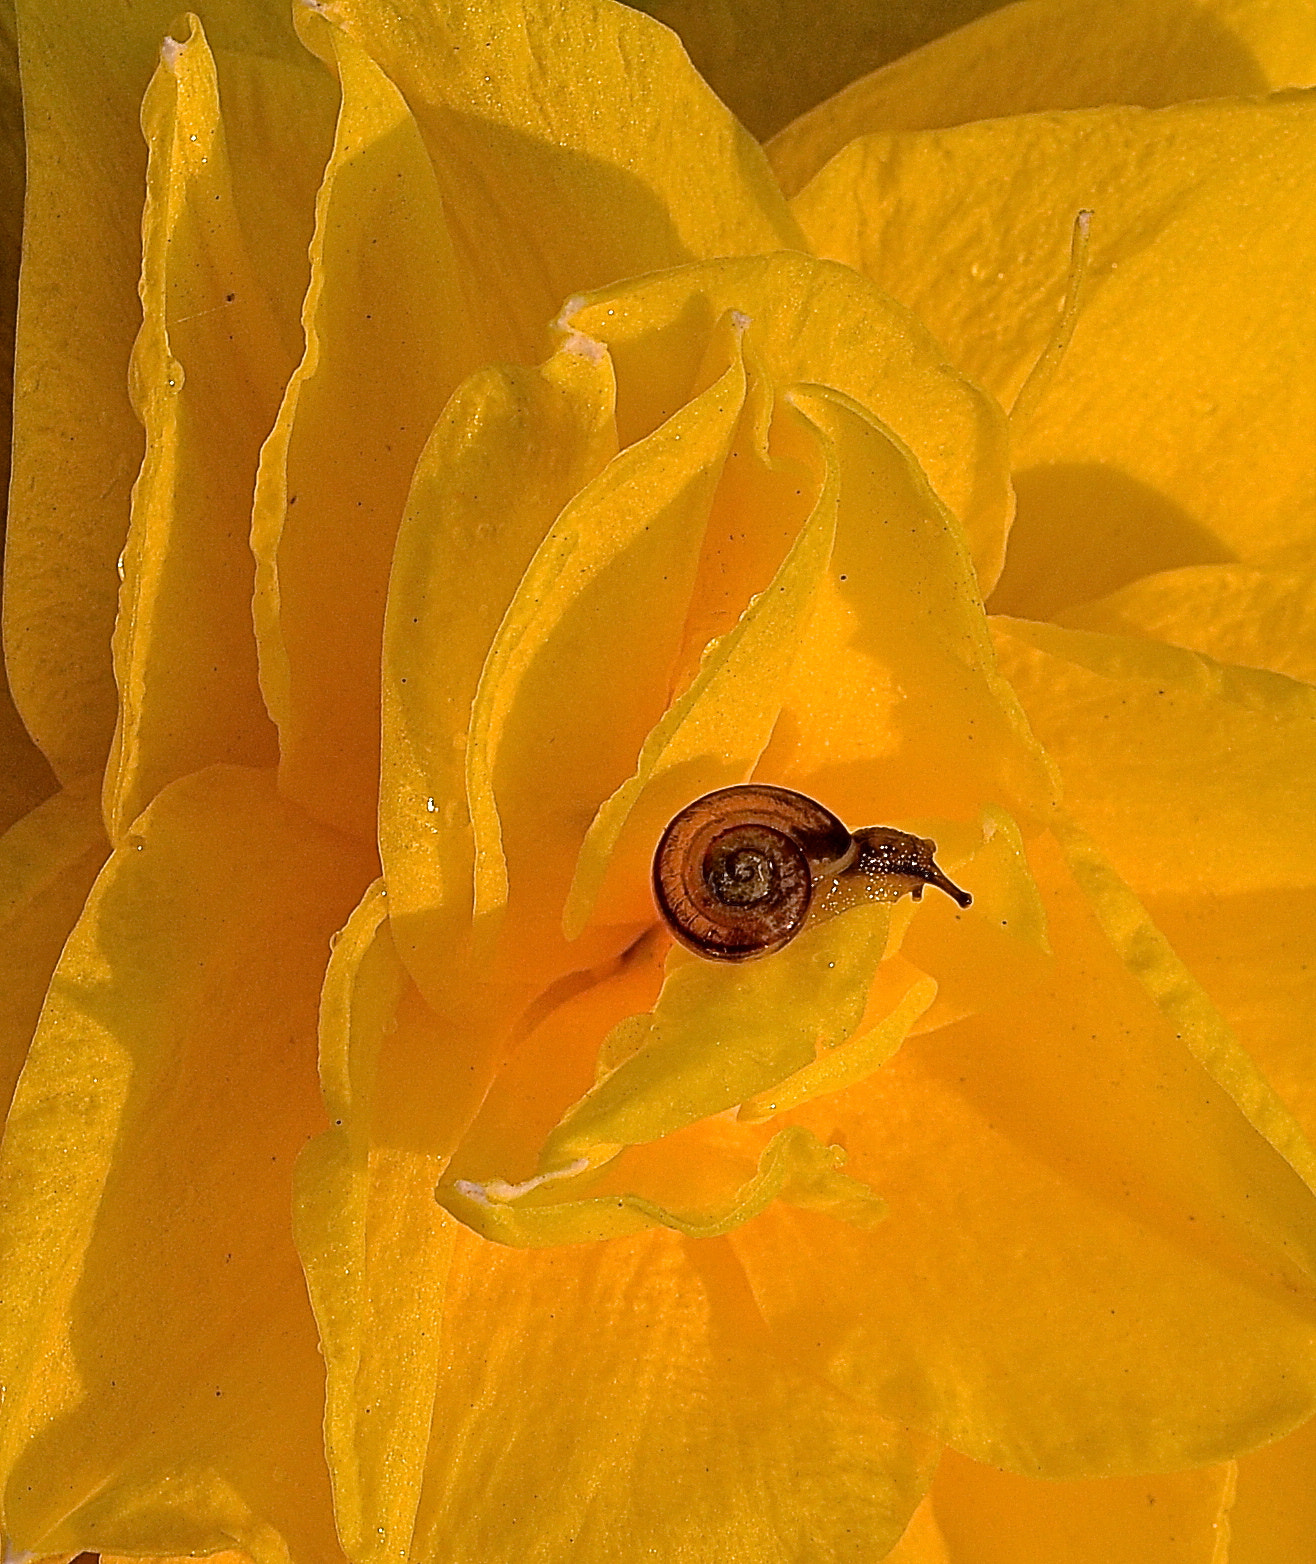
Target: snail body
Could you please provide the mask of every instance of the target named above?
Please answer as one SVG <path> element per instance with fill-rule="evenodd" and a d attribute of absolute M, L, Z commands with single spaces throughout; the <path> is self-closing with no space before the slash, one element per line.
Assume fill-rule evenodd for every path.
<path fill-rule="evenodd" d="M 673 936 L 694 953 L 713 960 L 740 961 L 775 953 L 791 941 L 803 927 L 813 906 L 816 885 L 857 874 L 873 884 L 880 898 L 894 900 L 907 890 L 918 900 L 926 884 L 936 885 L 965 908 L 973 898 L 950 882 L 934 862 L 935 842 L 888 828 L 871 826 L 851 833 L 835 814 L 804 794 L 768 784 L 750 783 L 719 789 L 691 802 L 672 819 L 659 841 L 653 863 L 653 889 L 658 910 Z"/>

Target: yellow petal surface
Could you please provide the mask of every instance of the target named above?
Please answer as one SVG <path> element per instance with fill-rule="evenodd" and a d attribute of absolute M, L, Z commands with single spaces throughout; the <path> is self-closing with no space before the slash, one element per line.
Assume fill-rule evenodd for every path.
<path fill-rule="evenodd" d="M 98 777 L 56 794 L 8 830 L 0 839 L 0 955 L 5 970 L 0 978 L 0 1099 L 7 1107 L 30 1044 L 52 972 L 108 851 L 101 820 Z"/>
<path fill-rule="evenodd" d="M 1302 543 L 1244 563 L 1194 566 L 1145 576 L 1108 596 L 1063 612 L 1057 620 L 1067 627 L 1115 634 L 1147 636 L 1200 652 L 1218 661 L 1265 669 L 1316 684 L 1316 546 Z"/>
<path fill-rule="evenodd" d="M 992 801 L 1014 815 L 1037 818 L 1049 805 L 1050 780 L 1010 692 L 997 673 L 964 535 L 932 495 L 906 451 L 860 407 L 833 392 L 813 388 L 796 393 L 798 401 L 828 440 L 841 476 L 840 514 L 830 573 L 814 602 L 772 739 L 759 763 L 759 774 L 828 800 L 829 807 L 856 824 L 930 815 L 976 821 L 982 802 Z"/>
<path fill-rule="evenodd" d="M 735 436 L 747 388 L 738 327 L 728 319 L 710 346 L 709 384 L 651 434 L 624 450 L 560 514 L 529 565 L 489 650 L 471 712 L 466 782 L 475 839 L 475 910 L 477 917 L 508 906 L 510 940 L 532 930 L 522 951 L 536 949 L 539 926 L 558 926 L 574 868 L 579 820 L 627 779 L 649 728 L 662 714 L 681 647 L 711 502 Z M 644 603 L 643 635 L 632 638 L 636 602 Z"/>
<path fill-rule="evenodd" d="M 94 10 L 63 0 L 24 0 L 19 9 L 28 160 L 24 269 L 15 374 L 18 393 L 11 509 L 6 553 L 5 642 L 12 690 L 24 720 L 61 778 L 74 779 L 102 765 L 111 740 L 117 706 L 109 650 L 119 584 L 114 568 L 127 534 L 130 490 L 142 461 L 143 437 L 128 396 L 129 357 L 143 316 L 136 292 L 141 263 L 141 214 L 146 153 L 140 123 L 142 97 L 158 62 L 160 44 L 179 13 L 172 0 L 137 6 L 119 0 Z M 252 70 L 280 78 L 281 113 L 245 118 L 255 129 L 257 205 L 243 216 L 286 208 L 277 224 L 261 225 L 262 279 L 283 298 L 293 298 L 288 325 L 295 331 L 297 301 L 305 284 L 305 247 L 310 228 L 310 192 L 296 176 L 297 156 L 280 161 L 280 179 L 267 178 L 268 153 L 319 139 L 321 111 L 332 115 L 332 89 L 320 85 L 321 110 L 305 121 L 304 96 L 315 91 L 314 70 L 281 9 L 253 8 L 241 0 L 219 0 L 205 15 L 211 42 L 245 57 Z M 288 72 L 313 78 L 302 92 L 289 91 Z"/>
<path fill-rule="evenodd" d="M 634 1555 L 715 1557 L 733 1564 L 871 1559 L 895 1540 L 927 1481 L 928 1445 L 816 1380 L 765 1328 L 725 1240 L 689 1241 L 664 1233 L 593 1246 L 526 1253 L 493 1247 L 460 1232 L 444 1312 L 455 1327 L 436 1395 L 434 1428 L 454 1438 L 434 1437 L 416 1531 L 419 1550 L 460 1564 L 545 1563 L 566 1556 L 611 1557 L 620 1537 Z"/>
<path fill-rule="evenodd" d="M 1238 1460 L 1237 1493 L 1229 1515 L 1230 1540 L 1228 1564 L 1311 1564 L 1316 1558 L 1316 1488 L 1311 1479 L 1316 1466 L 1316 1422 L 1309 1421 L 1294 1433 Z"/>
<path fill-rule="evenodd" d="M 296 1236 L 319 1326 L 327 1374 L 325 1442 L 334 1485 L 337 1524 L 352 1559 L 406 1557 L 412 1548 L 442 1342 L 441 1313 L 454 1225 L 433 1199 L 433 1186 L 442 1167 L 442 1133 L 432 1114 L 422 1139 L 389 1105 L 385 1094 L 399 1083 L 401 1061 L 416 1066 L 408 1087 L 424 1104 L 437 1081 L 434 1066 L 445 1051 L 428 1012 L 411 987 L 392 944 L 381 886 L 372 886 L 337 941 L 325 985 L 320 1018 L 321 1074 L 333 1126 L 305 1149 L 297 1165 Z"/>
<path fill-rule="evenodd" d="M 343 95 L 336 140 L 318 200 L 310 289 L 303 312 L 307 347 L 262 454 L 253 521 L 262 688 L 280 731 L 281 787 L 317 817 L 368 839 L 374 836 L 378 795 L 380 643 L 390 561 L 412 471 L 447 396 L 476 362 L 436 179 L 418 129 L 398 91 L 357 44 L 310 9 L 297 16 L 306 38 L 335 67 Z"/>
<path fill-rule="evenodd" d="M 397 544 L 385 626 L 380 841 L 400 950 L 424 992 L 440 1009 L 452 1003 L 451 984 L 462 974 L 454 954 L 470 928 L 473 900 L 474 851 L 465 798 L 468 730 L 485 657 L 523 575 L 554 519 L 615 453 L 612 365 L 595 355 L 567 351 L 541 370 L 490 370 L 473 377 L 453 396 L 419 463 Z"/>
<path fill-rule="evenodd" d="M 1285 889 L 1204 896 L 1155 895 L 1146 900 L 1153 918 L 1247 1049 L 1311 1140 L 1316 1144 L 1316 1075 L 1313 1071 L 1312 1016 L 1316 1014 L 1316 888 Z"/>
<path fill-rule="evenodd" d="M 163 1556 L 240 1548 L 258 1561 L 337 1556 L 320 1440 L 323 1370 L 289 1225 L 292 1161 L 323 1120 L 314 1074 L 315 1007 L 330 938 L 359 894 L 368 867 L 346 841 L 311 825 L 277 798 L 272 774 L 217 767 L 165 790 L 105 868 L 61 957 L 7 1126 L 3 1163 L 4 1275 L 24 1282 L 6 1290 L 0 1329 L 7 1397 L 3 1456 L 7 1529 L 17 1547 L 40 1551 L 91 1549 Z"/>
<path fill-rule="evenodd" d="M 1069 1477 L 1168 1469 L 1216 1460 L 1292 1428 L 1316 1396 L 1311 1347 L 1311 1283 L 1299 1278 L 1311 1232 L 1311 1195 L 1181 1042 L 1178 1027 L 1122 964 L 1054 847 L 1037 837 L 1028 853 L 1045 901 L 1055 966 L 1011 1005 L 912 1039 L 868 1082 L 785 1116 L 850 1151 L 847 1171 L 883 1194 L 888 1220 L 870 1233 L 809 1219 L 777 1205 L 730 1237 L 772 1322 L 813 1348 L 831 1376 L 977 1459 L 1032 1476 Z"/>
<path fill-rule="evenodd" d="M 45 757 L 32 741 L 23 724 L 6 685 L 0 676 L 0 829 L 6 829 L 51 795 L 58 785 Z"/>
<path fill-rule="evenodd" d="M 919 320 L 846 270 L 793 255 L 775 255 L 671 272 L 667 277 L 642 280 L 570 303 L 563 319 L 577 330 L 607 343 L 617 367 L 620 390 L 618 417 L 624 443 L 653 427 L 684 398 L 701 356 L 703 335 L 728 308 L 742 312 L 752 321 L 748 340 L 774 385 L 818 382 L 856 399 L 912 450 L 933 489 L 961 522 L 986 592 L 997 577 L 1011 514 L 1004 427 L 997 407 L 951 366 Z"/>
<path fill-rule="evenodd" d="M 0 9 L 0 211 L 0 332 L 0 478 L 7 496 L 12 428 L 12 396 L 14 337 L 22 230 L 23 195 L 25 179 L 24 136 L 15 8 L 12 0 Z"/>
<path fill-rule="evenodd" d="M 1316 340 L 1316 310 L 1300 279 L 1316 245 L 1316 213 L 1302 195 L 1316 142 L 1316 99 L 1296 94 L 1261 103 L 1227 101 L 1150 111 L 1120 108 L 992 121 L 941 131 L 861 139 L 835 158 L 797 198 L 796 211 L 818 252 L 854 265 L 921 315 L 956 363 L 1008 406 L 1058 325 L 1073 217 L 1083 207 L 1093 210 L 1089 263 L 1074 337 L 1045 395 L 1015 436 L 1014 468 L 1019 503 L 1006 570 L 992 603 L 999 610 L 1038 618 L 1103 595 L 1151 571 L 1244 558 L 1308 538 L 1316 502 L 1316 380 L 1309 367 Z"/>
<path fill-rule="evenodd" d="M 998 6 L 1004 0 L 881 0 L 729 0 L 712 7 L 693 0 L 645 0 L 636 6 L 678 32 L 697 69 L 750 130 L 762 139 L 859 77 Z"/>
<path fill-rule="evenodd" d="M 1256 95 L 1281 87 L 1311 85 L 1316 78 L 1316 39 L 1304 8 L 1274 0 L 1028 0 L 1004 7 L 859 80 L 783 129 L 767 150 L 787 192 L 793 194 L 852 139 L 869 133 L 940 128 L 1038 111 L 1124 104 L 1158 107 L 1201 98 Z"/>
<path fill-rule="evenodd" d="M 486 1242 L 445 1216 L 432 1194 L 460 1120 L 453 1101 L 467 1091 L 462 1039 L 426 1007 L 397 958 L 378 888 L 364 900 L 334 948 L 322 1012 L 321 1067 L 333 1127 L 308 1148 L 297 1168 L 298 1236 L 322 1333 L 328 1379 L 327 1437 L 344 1540 L 356 1560 L 431 1557 L 482 1564 L 610 1555 L 618 1536 L 637 1550 L 684 1548 L 746 1563 L 797 1558 L 860 1559 L 899 1534 L 930 1475 L 932 1447 L 824 1385 L 767 1334 L 731 1253 L 716 1239 L 689 1245 L 669 1232 L 526 1252 Z M 635 967 L 586 990 L 546 1020 L 544 1044 L 567 1072 L 590 1068 L 588 1041 L 609 1011 L 634 1009 L 651 978 Z"/>
<path fill-rule="evenodd" d="M 332 13 L 398 86 L 420 124 L 451 222 L 467 310 L 499 358 L 536 360 L 546 344 L 545 328 L 569 294 L 686 261 L 804 246 L 760 149 L 698 77 L 672 33 L 612 0 L 482 0 L 438 9 L 412 0 L 386 5 L 374 0 L 341 0 Z M 551 88 L 544 74 L 547 62 L 554 62 Z"/>
<path fill-rule="evenodd" d="M 1060 770 L 1067 807 L 1098 840 L 1120 873 L 1139 892 L 1211 895 L 1305 888 L 1316 884 L 1316 824 L 1310 808 L 1310 784 L 1316 773 L 1316 688 L 1281 675 L 1226 665 L 1162 643 L 995 617 L 991 622 L 1002 665 L 1040 739 Z"/>
<path fill-rule="evenodd" d="M 1218 1463 L 1175 1474 L 1048 1483 L 975 1463 L 948 1451 L 939 1465 L 928 1501 L 945 1543 L 947 1564 L 1112 1564 L 1225 1564 L 1236 1559 L 1230 1539 L 1230 1508 L 1235 1486 L 1234 1463 Z"/>
<path fill-rule="evenodd" d="M 257 455 L 274 415 L 281 386 L 291 368 L 275 314 L 248 256 L 222 121 L 214 58 L 195 18 L 184 39 L 167 41 L 143 105 L 143 129 L 150 149 L 143 231 L 143 326 L 131 358 L 133 400 L 146 431 L 146 454 L 134 494 L 113 652 L 121 709 L 106 778 L 107 824 L 116 840 L 162 785 L 211 761 L 273 763 L 276 740 L 258 690 L 251 613 L 253 566 L 247 538 Z M 247 93 L 266 83 L 255 72 Z"/>

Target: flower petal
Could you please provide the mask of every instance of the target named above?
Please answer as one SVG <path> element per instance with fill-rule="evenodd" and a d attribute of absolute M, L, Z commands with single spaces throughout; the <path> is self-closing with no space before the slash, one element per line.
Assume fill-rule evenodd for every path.
<path fill-rule="evenodd" d="M 1229 561 L 1309 538 L 1316 501 L 1316 379 L 1308 371 L 1316 344 L 1316 307 L 1302 279 L 1316 248 L 1316 208 L 1302 198 L 1316 146 L 1316 93 L 1257 103 L 1226 101 L 1160 110 L 1110 109 L 993 121 L 923 134 L 866 138 L 847 147 L 801 194 L 795 205 L 818 252 L 854 265 L 921 315 L 957 364 L 1008 406 L 1057 327 L 1073 215 L 1093 209 L 1088 277 L 1072 342 L 1047 392 L 1014 437 L 1018 510 L 1004 576 L 991 606 L 1043 619 L 1157 569 Z M 979 193 L 1004 182 L 1005 194 L 985 203 Z"/>
<path fill-rule="evenodd" d="M 100 813 L 99 778 L 93 776 L 47 800 L 0 836 L 0 1101 L 7 1110 L 15 1083 L 26 1058 L 52 972 L 108 851 Z"/>
<path fill-rule="evenodd" d="M 788 253 L 679 269 L 658 278 L 644 278 L 568 302 L 563 322 L 607 344 L 619 369 L 619 424 L 624 443 L 653 428 L 687 394 L 701 355 L 704 334 L 727 309 L 750 317 L 749 340 L 773 386 L 817 383 L 844 393 L 885 424 L 912 452 L 933 490 L 963 526 L 985 593 L 998 575 L 1011 513 L 1006 435 L 999 408 L 951 366 L 920 320 L 847 270 Z"/>
<path fill-rule="evenodd" d="M 1158 895 L 1146 899 L 1150 914 L 1314 1144 L 1316 1140 L 1316 1080 L 1312 1068 L 1311 1016 L 1316 1013 L 1316 887 L 1286 890 L 1270 889 L 1228 896 Z"/>
<path fill-rule="evenodd" d="M 330 936 L 356 898 L 369 867 L 353 844 L 310 824 L 277 798 L 272 774 L 217 767 L 165 790 L 105 868 L 62 955 L 7 1125 L 3 1169 L 5 1276 L 24 1280 L 5 1294 L 0 1325 L 6 1395 L 6 1522 L 18 1547 L 179 1554 L 239 1547 L 261 1562 L 337 1553 L 320 1444 L 323 1372 L 288 1222 L 292 1159 L 322 1119 L 314 1072 L 314 1010 Z"/>
<path fill-rule="evenodd" d="M 1316 79 L 1316 43 L 1301 11 L 1258 0 L 1035 0 L 1006 6 L 861 79 L 785 128 L 766 149 L 785 190 L 793 195 L 848 142 L 870 133 L 939 128 L 1039 111 L 1127 104 L 1155 107 L 1210 97 L 1258 95 L 1279 87 L 1311 85 Z"/>
<path fill-rule="evenodd" d="M 339 1533 L 350 1559 L 409 1555 L 431 1427 L 434 1380 L 440 1366 L 440 1316 L 455 1226 L 432 1198 L 443 1157 L 389 1120 L 387 1099 L 378 1103 L 381 1067 L 386 1087 L 395 1081 L 393 1057 L 419 1041 L 434 1057 L 436 1040 L 413 991 L 402 1005 L 409 982 L 393 947 L 382 888 L 376 884 L 362 900 L 335 945 L 324 989 L 320 1018 L 321 1074 L 333 1126 L 305 1148 L 298 1162 L 295 1187 L 295 1235 L 318 1323 L 327 1376 L 325 1435 Z M 423 1096 L 428 1082 L 422 1073 L 407 1084 Z"/>
<path fill-rule="evenodd" d="M 1040 819 L 1050 808 L 1051 778 L 1010 689 L 996 671 L 974 572 L 960 529 L 935 498 L 906 449 L 856 403 L 823 387 L 802 387 L 794 397 L 831 446 L 841 483 L 840 514 L 830 573 L 814 603 L 785 694 L 782 716 L 758 767 L 759 774 L 828 800 L 828 805 L 846 821 L 887 821 L 932 816 L 976 822 L 983 802 L 994 802 L 1019 819 Z"/>
<path fill-rule="evenodd" d="M 476 0 L 434 6 L 417 1 L 339 0 L 331 14 L 371 54 L 403 93 L 422 130 L 450 219 L 468 310 L 499 358 L 531 362 L 542 356 L 546 325 L 571 293 L 691 260 L 803 246 L 760 149 L 699 79 L 672 33 L 611 0 Z M 551 90 L 545 86 L 545 61 L 555 62 Z"/>
<path fill-rule="evenodd" d="M 1238 1460 L 1237 1494 L 1229 1515 L 1229 1564 L 1312 1564 L 1316 1559 L 1316 1488 L 1310 1480 L 1316 1457 L 1316 1421 L 1308 1421 L 1301 1429 Z"/>
<path fill-rule="evenodd" d="M 167 40 L 143 105 L 143 129 L 150 149 L 143 223 L 143 325 L 131 357 L 133 401 L 146 430 L 146 454 L 133 494 L 129 537 L 121 565 L 123 584 L 113 646 L 120 712 L 106 778 L 107 823 L 115 841 L 162 786 L 213 761 L 273 763 L 276 742 L 257 685 L 251 610 L 253 565 L 246 537 L 257 454 L 273 418 L 279 391 L 291 368 L 273 310 L 248 257 L 227 150 L 214 59 L 194 17 L 185 40 Z"/>
<path fill-rule="evenodd" d="M 1180 1473 L 1061 1482 L 1040 1480 L 994 1469 L 946 1451 L 941 1461 L 928 1500 L 954 1564 L 1112 1564 L 1222 1564 L 1235 1483 L 1233 1462 L 1217 1463 Z"/>
<path fill-rule="evenodd" d="M 257 558 L 256 608 L 263 690 L 280 734 L 280 779 L 283 790 L 316 817 L 366 838 L 374 838 L 378 808 L 380 641 L 389 572 L 399 520 L 419 454 L 451 390 L 480 361 L 460 292 L 437 182 L 418 129 L 399 93 L 359 45 L 306 7 L 297 16 L 303 35 L 335 68 L 343 95 L 334 148 L 319 196 L 304 320 L 307 347 L 262 453 L 253 518 L 253 545 Z"/>
<path fill-rule="evenodd" d="M 688 0 L 644 0 L 636 6 L 678 32 L 697 69 L 718 95 L 761 140 L 857 78 L 972 19 L 1006 0 L 902 0 L 897 6 L 888 0 L 722 0 L 715 6 L 693 4 Z"/>
<path fill-rule="evenodd" d="M 1038 837 L 1028 851 L 1047 909 L 1055 965 L 1013 1005 L 913 1038 L 868 1082 L 786 1116 L 849 1148 L 848 1172 L 882 1192 L 890 1208 L 885 1224 L 867 1234 L 775 1207 L 730 1237 L 770 1320 L 801 1342 L 818 1343 L 819 1363 L 844 1386 L 985 1462 L 1040 1477 L 1085 1476 L 1163 1469 L 1215 1460 L 1294 1427 L 1316 1399 L 1311 1286 L 1293 1265 L 1312 1235 L 1311 1195 L 1178 1039 L 1176 1027 L 1121 964 L 1054 848 Z"/>
<path fill-rule="evenodd" d="M 1192 566 L 1145 576 L 1106 597 L 1060 613 L 1058 623 L 1074 629 L 1150 637 L 1203 653 L 1217 661 L 1270 670 L 1316 684 L 1316 545 L 1307 542 L 1238 564 Z"/>
<path fill-rule="evenodd" d="M 465 803 L 465 754 L 471 711 L 488 648 L 530 562 L 554 518 L 615 452 L 612 368 L 604 356 L 564 351 L 541 370 L 488 370 L 470 379 L 454 396 L 420 459 L 397 544 L 385 624 L 380 842 L 399 947 L 422 989 L 436 1006 L 446 1006 L 462 971 L 454 952 L 471 922 L 474 857 Z"/>
<path fill-rule="evenodd" d="M 326 1427 L 340 1526 L 353 1560 L 438 1557 L 453 1564 L 511 1564 L 528 1556 L 612 1559 L 619 1535 L 636 1550 L 688 1545 L 733 1561 L 793 1560 L 807 1533 L 811 1558 L 852 1559 L 897 1536 L 928 1479 L 932 1449 L 804 1372 L 767 1334 L 728 1251 L 711 1238 L 689 1247 L 670 1232 L 528 1252 L 486 1242 L 448 1218 L 432 1197 L 461 1115 L 451 1112 L 454 1096 L 468 1098 L 461 1038 L 426 1007 L 398 959 L 377 887 L 360 906 L 335 947 L 325 988 L 321 1064 L 333 1127 L 308 1148 L 297 1168 L 298 1236 L 322 1333 L 329 1387 Z M 633 1011 L 650 978 L 634 964 L 581 992 L 544 1020 L 544 1050 L 569 1072 L 592 1064 L 586 1046 L 606 1013 Z"/>
<path fill-rule="evenodd" d="M 765 1328 L 726 1240 L 687 1241 L 661 1232 L 589 1247 L 524 1252 L 492 1247 L 461 1233 L 449 1282 L 445 1318 L 457 1324 L 436 1396 L 434 1427 L 453 1436 L 433 1440 L 417 1528 L 418 1553 L 462 1564 L 507 1564 L 527 1558 L 527 1535 L 542 1560 L 567 1556 L 592 1564 L 615 1558 L 618 1537 L 633 1555 L 713 1557 L 731 1564 L 788 1564 L 803 1557 L 829 1564 L 878 1556 L 896 1539 L 928 1478 L 930 1448 L 924 1442 L 821 1384 Z"/>
<path fill-rule="evenodd" d="M 6 559 L 5 633 L 11 688 L 25 722 L 62 780 L 75 779 L 103 765 L 118 707 L 109 653 L 119 591 L 115 566 L 127 533 L 130 489 L 141 461 L 142 435 L 127 395 L 129 356 L 142 317 L 135 291 L 141 256 L 141 207 L 145 157 L 139 121 L 140 104 L 167 30 L 178 13 L 174 0 L 88 9 L 74 0 L 22 0 L 19 6 L 28 163 L 21 304 L 15 368 L 16 406 L 13 481 Z M 261 99 L 251 82 L 262 77 L 283 105 L 281 112 L 233 118 L 253 127 L 259 150 L 232 135 L 229 150 L 254 201 L 243 214 L 255 219 L 262 282 L 293 310 L 286 323 L 295 335 L 297 303 L 304 288 L 310 193 L 299 174 L 320 136 L 317 114 L 305 110 L 308 95 L 332 115 L 332 89 L 316 82 L 283 11 L 223 0 L 206 11 L 215 46 L 243 57 L 233 84 L 235 93 Z M 273 181 L 262 173 L 275 147 L 282 176 Z"/>
<path fill-rule="evenodd" d="M 1135 892 L 1221 895 L 1316 886 L 1316 822 L 1309 804 L 1310 780 L 1316 773 L 1316 688 L 1278 674 L 1226 665 L 1164 643 L 996 617 L 990 623 L 1002 665 L 1038 736 L 1060 771 L 1067 807 L 1096 839 Z"/>

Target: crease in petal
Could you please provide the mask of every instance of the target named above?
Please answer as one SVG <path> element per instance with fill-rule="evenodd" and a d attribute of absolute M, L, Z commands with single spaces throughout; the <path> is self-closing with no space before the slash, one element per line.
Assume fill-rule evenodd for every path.
<path fill-rule="evenodd" d="M 1290 890 L 1316 883 L 1316 824 L 1307 803 L 1308 780 L 1316 773 L 1316 690 L 1306 683 L 1263 670 L 1232 666 L 1156 640 L 1104 634 L 994 616 L 990 623 L 1000 659 L 1037 735 L 1061 774 L 1067 810 L 1093 835 L 1135 892 L 1228 895 L 1265 889 Z"/>
<path fill-rule="evenodd" d="M 618 368 L 620 391 L 618 416 L 624 442 L 655 426 L 678 402 L 696 367 L 702 333 L 728 308 L 748 315 L 747 343 L 775 387 L 815 383 L 832 387 L 863 405 L 910 448 L 936 494 L 962 525 L 985 594 L 999 576 L 1013 505 L 1008 479 L 1008 437 L 1002 409 L 955 368 L 921 321 L 888 294 L 869 288 L 852 270 L 794 254 L 776 254 L 677 269 L 662 277 L 642 278 L 567 302 L 562 321 L 606 342 Z"/>

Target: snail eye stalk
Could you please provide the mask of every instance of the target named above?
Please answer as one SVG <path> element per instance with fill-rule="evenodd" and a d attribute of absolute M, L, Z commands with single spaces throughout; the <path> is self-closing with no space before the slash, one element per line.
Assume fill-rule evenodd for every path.
<path fill-rule="evenodd" d="M 653 864 L 654 897 L 661 915 L 678 942 L 697 954 L 713 960 L 740 961 L 770 954 L 788 944 L 806 924 L 818 884 L 856 877 L 868 882 L 883 899 L 895 900 L 906 891 L 919 900 L 926 885 L 935 886 L 965 908 L 973 898 L 951 882 L 934 861 L 935 842 L 885 827 L 867 827 L 851 833 L 835 815 L 804 794 L 765 784 L 743 784 L 714 791 L 692 802 L 672 819 L 659 841 Z"/>

